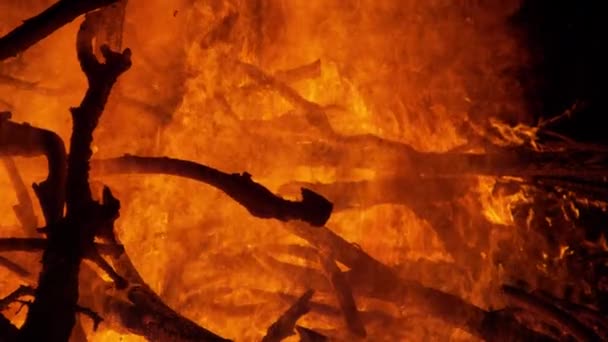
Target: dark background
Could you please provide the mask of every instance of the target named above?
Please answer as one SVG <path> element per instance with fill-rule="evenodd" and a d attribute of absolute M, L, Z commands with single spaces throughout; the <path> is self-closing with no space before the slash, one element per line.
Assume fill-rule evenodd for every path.
<path fill-rule="evenodd" d="M 518 74 L 524 87 L 530 111 L 539 119 L 558 115 L 578 101 L 581 105 L 569 120 L 562 121 L 552 129 L 566 134 L 579 140 L 608 144 L 608 122 L 604 123 L 608 114 L 608 107 L 604 98 L 608 59 L 606 51 L 606 35 L 608 31 L 608 16 L 603 0 L 524 0 L 522 7 L 510 20 L 519 38 L 530 51 L 533 57 L 533 63 Z"/>

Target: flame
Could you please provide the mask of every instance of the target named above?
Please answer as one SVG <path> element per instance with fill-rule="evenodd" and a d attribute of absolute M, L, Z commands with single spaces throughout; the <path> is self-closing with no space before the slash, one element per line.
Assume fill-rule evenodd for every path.
<path fill-rule="evenodd" d="M 504 23 L 517 7 L 519 1 L 337 1 L 236 0 L 190 1 L 129 1 L 123 43 L 134 51 L 134 66 L 115 88 L 95 138 L 95 158 L 127 153 L 170 156 L 201 162 L 233 173 L 246 170 L 276 193 L 291 181 L 325 184 L 348 181 L 376 181 L 405 167 L 369 154 L 367 166 L 356 165 L 352 154 L 332 151 L 335 147 L 315 113 L 323 113 L 335 135 L 372 135 L 411 146 L 418 151 L 447 152 L 469 144 L 469 150 L 484 150 L 462 126 L 469 122 L 477 132 L 493 130 L 497 146 L 531 145 L 538 150 L 535 127 L 525 125 L 509 126 L 504 122 L 525 119 L 525 104 L 515 78 L 504 71 L 527 63 L 525 55 Z M 192 181 L 161 176 L 118 176 L 105 179 L 122 203 L 118 231 L 122 242 L 147 283 L 175 310 L 218 334 L 244 341 L 258 340 L 288 304 L 280 294 L 295 295 L 315 280 L 314 273 L 302 279 L 288 273 L 290 268 L 320 270 L 317 263 L 289 252 L 307 243 L 282 229 L 282 222 L 257 220 L 217 191 Z M 524 186 L 514 193 L 496 192 L 497 182 L 521 180 L 473 177 L 469 191 L 439 204 L 435 213 L 422 217 L 413 208 L 397 203 L 355 207 L 334 213 L 327 227 L 389 266 L 426 285 L 448 291 L 485 308 L 500 306 L 499 286 L 512 275 L 533 278 L 536 271 L 546 272 L 547 252 L 542 252 L 526 270 L 518 269 L 517 261 L 526 256 L 524 238 L 512 209 L 531 200 Z M 67 109 L 78 103 L 86 86 L 75 57 L 74 38 L 78 23 L 72 23 L 51 36 L 11 64 L 1 65 L 0 71 L 35 83 L 27 88 L 0 82 L 0 105 L 9 100 L 16 119 L 53 130 L 68 141 L 70 125 Z M 406 325 L 410 341 L 436 335 L 454 341 L 474 339 L 468 333 L 427 318 L 417 318 L 422 326 Z M 48 0 L 28 9 L 8 0 L 0 3 L 0 33 L 52 2 Z M 18 234 L 18 225 L 10 206 L 17 201 L 10 190 L 0 194 L 3 235 Z M 138 341 L 142 338 L 102 327 L 89 335 L 91 341 Z M 302 320 L 322 330 L 341 329 L 341 319 L 313 313 Z M 41 179 L 39 161 L 19 161 L 25 179 Z M 359 308 L 398 312 L 398 308 L 366 298 L 357 298 Z M 18 279 L 0 268 L 0 289 L 7 293 Z M 506 260 L 495 256 L 507 240 L 516 253 Z M 450 218 L 451 230 L 438 233 L 433 226 L 442 217 Z M 335 306 L 331 293 L 320 293 L 314 299 Z M 403 266 L 422 261 L 446 271 Z M 0 167 L 0 188 L 11 189 L 7 176 Z M 390 188 L 377 186 L 361 196 L 381 194 Z M 445 243 L 458 236 L 466 244 L 458 248 Z M 372 326 L 370 335 L 382 339 L 382 326 Z M 566 245 L 558 251 L 559 259 L 570 253 Z M 528 212 L 528 227 L 535 213 Z M 474 123 L 490 122 L 485 128 Z"/>

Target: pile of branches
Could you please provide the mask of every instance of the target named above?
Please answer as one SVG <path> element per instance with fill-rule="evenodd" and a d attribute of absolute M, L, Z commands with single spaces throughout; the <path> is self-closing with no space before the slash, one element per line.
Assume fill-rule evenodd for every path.
<path fill-rule="evenodd" d="M 608 324 L 599 311 L 539 292 L 506 285 L 503 290 L 511 305 L 501 310 L 486 310 L 448 293 L 424 286 L 416 280 L 407 279 L 324 226 L 333 211 L 349 207 L 349 199 L 370 185 L 353 183 L 324 185 L 310 184 L 301 188 L 301 201 L 286 200 L 254 181 L 249 173 L 231 174 L 195 162 L 170 158 L 127 155 L 103 160 L 91 160 L 93 135 L 113 87 L 118 79 L 131 65 L 131 50 L 116 50 L 117 43 L 109 41 L 105 24 L 124 11 L 125 0 L 61 0 L 0 38 L 0 62 L 12 58 L 80 16 L 85 16 L 76 38 L 76 49 L 81 68 L 88 81 L 88 88 L 80 105 L 71 109 L 73 123 L 69 151 L 60 137 L 53 132 L 13 121 L 9 112 L 0 113 L 0 154 L 11 177 L 19 202 L 14 208 L 26 237 L 0 239 L 0 251 L 42 251 L 42 268 L 35 283 L 21 286 L 0 301 L 0 310 L 17 301 L 29 307 L 25 322 L 19 329 L 0 314 L 0 341 L 67 341 L 76 334 L 86 335 L 77 322 L 78 313 L 94 320 L 94 328 L 103 323 L 113 329 L 133 333 L 154 341 L 224 341 L 228 340 L 186 318 L 168 306 L 143 280 L 114 232 L 114 224 L 119 215 L 120 203 L 106 186 L 100 200 L 95 200 L 90 188 L 91 173 L 98 175 L 124 173 L 165 174 L 192 179 L 215 187 L 247 209 L 254 217 L 284 221 L 284 227 L 309 243 L 310 247 L 299 251 L 320 263 L 325 283 L 317 287 L 334 292 L 346 332 L 333 338 L 348 340 L 367 337 L 368 312 L 358 309 L 356 298 L 369 297 L 394 303 L 401 307 L 418 307 L 427 314 L 484 340 L 497 341 L 551 341 L 569 336 L 581 341 L 593 341 L 608 337 Z M 365 196 L 369 206 L 383 202 L 406 203 L 422 214 L 435 210 L 417 200 L 415 189 L 430 185 L 443 187 L 446 183 L 455 194 L 462 190 L 445 180 L 445 176 L 479 175 L 520 177 L 523 183 L 546 190 L 582 188 L 581 179 L 594 179 L 605 174 L 602 151 L 544 151 L 504 148 L 483 155 L 458 151 L 443 154 L 420 153 L 405 145 L 370 136 L 342 136 L 333 130 L 322 107 L 307 101 L 278 79 L 249 64 L 239 63 L 240 67 L 261 84 L 275 90 L 305 112 L 309 122 L 323 134 L 327 158 L 334 154 L 352 153 L 383 156 L 412 167 L 411 179 L 391 178 L 378 181 L 413 186 L 414 194 L 389 193 L 380 198 Z M 311 310 L 326 311 L 334 309 L 312 301 L 316 288 L 305 292 L 268 329 L 262 341 L 279 341 L 298 332 L 301 341 L 328 341 L 316 328 L 298 325 L 299 318 Z M 12 157 L 31 157 L 46 156 L 48 168 L 48 177 L 33 188 L 44 217 L 44 223 L 40 226 L 26 188 Z M 99 283 L 106 284 L 83 260 L 93 262 L 112 279 L 113 295 L 97 292 Z M 29 272 L 11 260 L 0 258 L 1 265 L 21 275 Z M 296 278 L 299 270 L 275 264 Z M 373 158 L 352 158 L 362 165 L 374 162 Z M 445 241 L 455 241 L 448 228 L 443 229 Z M 340 270 L 338 262 L 348 267 L 348 271 Z M 319 193 L 340 200 L 332 202 Z M 436 226 L 446 226 L 445 222 L 432 222 Z M 594 186 L 593 191 L 602 191 L 602 186 Z"/>

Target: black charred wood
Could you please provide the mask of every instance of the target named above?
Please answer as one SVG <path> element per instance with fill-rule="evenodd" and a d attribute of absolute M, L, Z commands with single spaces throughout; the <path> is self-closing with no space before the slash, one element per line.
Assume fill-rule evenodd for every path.
<path fill-rule="evenodd" d="M 217 188 L 225 193 L 247 209 L 252 215 L 261 218 L 274 218 L 282 221 L 299 220 L 307 222 L 314 226 L 323 226 L 331 215 L 333 204 L 322 196 L 306 188 L 301 189 L 302 201 L 294 201 L 286 200 L 275 195 L 261 184 L 255 182 L 248 173 L 238 174 L 229 174 L 204 165 L 189 161 L 163 157 L 145 157 L 126 155 L 117 158 L 102 160 L 93 160 L 92 165 L 96 172 L 102 174 L 134 173 L 155 174 L 168 174 L 201 181 Z"/>
<path fill-rule="evenodd" d="M 279 342 L 286 338 L 295 334 L 294 330 L 298 319 L 310 311 L 310 300 L 314 294 L 314 290 L 308 290 L 287 310 L 280 316 L 278 320 L 269 327 L 265 336 L 263 337 L 262 342 Z"/>

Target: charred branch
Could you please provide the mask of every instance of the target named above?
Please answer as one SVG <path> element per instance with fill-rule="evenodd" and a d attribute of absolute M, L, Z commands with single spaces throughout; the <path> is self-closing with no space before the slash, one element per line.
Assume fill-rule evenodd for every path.
<path fill-rule="evenodd" d="M 28 236 L 35 236 L 37 232 L 35 227 L 38 227 L 38 220 L 35 214 L 33 204 L 27 190 L 26 186 L 13 159 L 9 157 L 5 157 L 3 162 L 16 193 L 18 204 L 14 205 L 13 209 L 23 229 Z"/>
<path fill-rule="evenodd" d="M 103 319 L 99 314 L 92 310 L 88 308 L 80 306 L 76 306 L 76 312 L 84 315 L 90 318 L 93 322 L 93 330 L 97 330 L 99 326 L 99 325 L 103 320 Z"/>
<path fill-rule="evenodd" d="M 275 71 L 274 77 L 282 82 L 289 83 L 287 84 L 297 82 L 302 80 L 306 80 L 316 78 L 321 76 L 321 60 L 318 59 L 310 63 L 303 65 L 291 69 Z"/>
<path fill-rule="evenodd" d="M 78 211 L 91 204 L 92 198 L 88 183 L 89 173 L 89 160 L 92 154 L 91 145 L 93 138 L 93 132 L 97 125 L 109 96 L 112 88 L 119 76 L 131 67 L 131 53 L 128 48 L 121 53 L 112 51 L 105 45 L 100 48 L 106 62 L 101 64 L 95 56 L 93 50 L 93 39 L 95 35 L 95 24 L 104 11 L 87 16 L 87 20 L 82 24 L 77 37 L 77 52 L 81 67 L 87 78 L 89 87 L 80 106 L 71 109 L 73 125 L 70 149 L 70 157 L 68 161 L 68 176 L 66 202 L 69 216 L 71 211 Z"/>
<path fill-rule="evenodd" d="M 0 300 L 0 311 L 6 309 L 9 305 L 18 300 L 22 297 L 27 296 L 33 296 L 36 290 L 29 286 L 22 285 L 5 297 Z"/>
<path fill-rule="evenodd" d="M 254 182 L 248 173 L 238 174 L 228 174 L 204 165 L 188 161 L 162 157 L 142 157 L 126 155 L 118 158 L 92 161 L 94 169 L 101 174 L 136 173 L 173 175 L 192 179 L 206 183 L 219 189 L 243 206 L 254 216 L 261 218 L 275 218 L 283 221 L 292 220 L 301 220 L 309 223 L 314 226 L 322 226 L 329 219 L 332 209 L 332 203 L 319 194 L 305 188 L 301 189 L 302 201 L 294 201 L 286 200 L 275 195 L 261 184 Z"/>
<path fill-rule="evenodd" d="M 94 248 L 93 241 L 98 232 L 114 222 L 118 215 L 117 200 L 112 197 L 108 189 L 104 189 L 104 203 L 100 204 L 93 201 L 89 187 L 89 160 L 92 154 L 91 147 L 93 132 L 103 111 L 112 87 L 118 77 L 131 66 L 129 49 L 121 53 L 111 51 L 106 47 L 100 48 L 106 63 L 99 62 L 93 52 L 93 39 L 95 32 L 92 24 L 87 18 L 78 31 L 76 48 L 80 65 L 88 80 L 89 87 L 80 106 L 72 109 L 73 126 L 69 157 L 67 163 L 66 197 L 67 211 L 66 217 L 59 222 L 50 222 L 47 230 L 48 244 L 43 254 L 41 271 L 34 301 L 30 306 L 26 320 L 19 333 L 22 340 L 42 340 L 67 341 L 74 326 L 78 297 L 78 278 L 81 261 L 90 250 Z"/>
<path fill-rule="evenodd" d="M 563 331 L 574 337 L 580 341 L 598 341 L 602 339 L 590 328 L 583 324 L 575 318 L 550 303 L 523 290 L 509 285 L 503 285 L 503 292 L 514 305 L 529 311 L 548 323 L 555 325 Z"/>
<path fill-rule="evenodd" d="M 330 251 L 320 251 L 320 263 L 334 290 L 336 297 L 345 319 L 346 324 L 350 332 L 363 339 L 367 334 L 363 323 L 360 317 L 352 291 L 350 286 L 341 270 L 338 267 L 331 256 Z"/>
<path fill-rule="evenodd" d="M 304 327 L 300 326 L 296 326 L 296 330 L 298 333 L 300 337 L 300 342 L 324 342 L 329 341 L 327 337 L 311 329 Z"/>
<path fill-rule="evenodd" d="M 27 277 L 31 275 L 31 273 L 26 269 L 22 266 L 2 256 L 0 256 L 0 267 L 2 267 L 7 269 L 21 277 Z"/>
<path fill-rule="evenodd" d="M 165 304 L 162 300 L 145 282 L 139 274 L 126 253 L 115 259 L 114 262 L 120 272 L 132 286 L 125 290 L 127 301 L 109 297 L 105 299 L 104 309 L 105 315 L 113 317 L 132 333 L 140 335 L 152 341 L 194 341 L 225 342 L 229 341 L 200 326 L 179 314 Z"/>
<path fill-rule="evenodd" d="M 286 311 L 280 316 L 278 320 L 269 327 L 265 336 L 263 337 L 262 342 L 279 342 L 286 338 L 295 334 L 294 330 L 298 319 L 310 311 L 310 306 L 309 302 L 315 292 L 312 290 L 308 290 Z"/>
<path fill-rule="evenodd" d="M 0 39 L 0 61 L 13 57 L 26 50 L 58 29 L 71 22 L 79 16 L 99 8 L 115 3 L 117 0 L 60 0 L 36 16 L 26 20 L 19 26 Z"/>
<path fill-rule="evenodd" d="M 236 63 L 254 80 L 260 84 L 271 88 L 275 90 L 288 101 L 292 103 L 296 107 L 302 109 L 308 121 L 312 126 L 316 127 L 324 134 L 330 136 L 334 136 L 335 132 L 329 121 L 327 116 L 322 107 L 315 103 L 305 99 L 292 88 L 277 78 L 270 75 L 252 64 L 241 62 Z"/>
<path fill-rule="evenodd" d="M 34 190 L 40 202 L 47 224 L 52 224 L 57 222 L 63 214 L 64 201 L 65 197 L 66 171 L 67 160 L 65 147 L 61 138 L 56 134 L 50 131 L 33 127 L 28 124 L 18 124 L 11 121 L 5 115 L 4 119 L 0 118 L 0 156 L 14 156 L 33 157 L 41 155 L 45 155 L 47 160 L 48 170 L 48 178 L 39 184 L 34 184 Z"/>
<path fill-rule="evenodd" d="M 0 252 L 11 252 L 15 251 L 26 252 L 39 252 L 47 248 L 49 242 L 47 239 L 39 238 L 0 238 Z M 124 253 L 124 246 L 117 244 L 111 244 L 95 243 L 94 248 L 102 254 L 117 257 Z"/>

